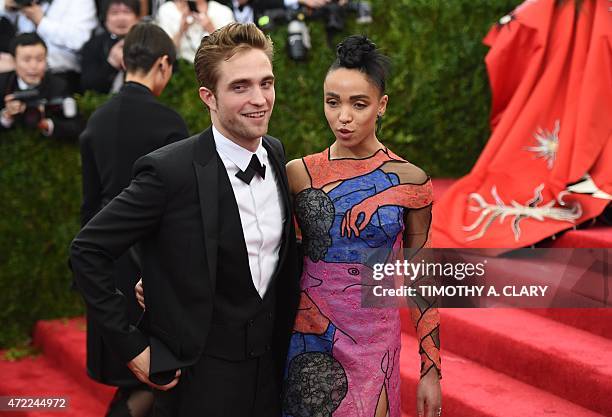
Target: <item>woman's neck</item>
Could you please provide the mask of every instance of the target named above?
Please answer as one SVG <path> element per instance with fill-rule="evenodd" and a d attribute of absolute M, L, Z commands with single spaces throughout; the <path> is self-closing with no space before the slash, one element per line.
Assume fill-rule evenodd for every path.
<path fill-rule="evenodd" d="M 358 159 L 370 157 L 379 150 L 385 148 L 383 144 L 375 137 L 370 140 L 365 141 L 355 146 L 351 147 L 343 146 L 337 141 L 332 144 L 330 148 L 330 154 L 333 159 L 343 158 L 358 158 Z"/>

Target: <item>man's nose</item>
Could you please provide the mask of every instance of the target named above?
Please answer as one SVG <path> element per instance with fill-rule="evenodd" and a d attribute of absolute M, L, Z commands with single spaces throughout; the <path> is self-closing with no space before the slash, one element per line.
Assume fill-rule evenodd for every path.
<path fill-rule="evenodd" d="M 254 88 L 250 99 L 251 103 L 255 105 L 262 106 L 266 104 L 266 98 L 264 94 L 264 93 L 260 87 L 255 87 L 257 88 Z"/>

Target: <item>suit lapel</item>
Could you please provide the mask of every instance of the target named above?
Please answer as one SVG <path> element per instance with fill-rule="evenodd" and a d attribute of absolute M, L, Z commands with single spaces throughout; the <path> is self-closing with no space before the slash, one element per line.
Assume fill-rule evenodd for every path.
<path fill-rule="evenodd" d="M 216 283 L 218 242 L 218 169 L 217 154 L 211 128 L 207 128 L 198 138 L 195 146 L 194 165 L 198 186 L 198 190 L 204 233 L 206 254 L 209 271 L 209 277 L 213 294 L 215 293 Z"/>
<path fill-rule="evenodd" d="M 199 199 L 204 232 L 206 254 L 209 271 L 209 277 L 213 294 L 216 288 L 217 265 L 219 238 L 219 230 L 218 226 L 219 218 L 219 181 L 217 152 L 211 128 L 207 128 L 197 139 L 194 152 L 194 167 L 197 179 Z M 283 227 L 282 241 L 277 269 L 274 274 L 273 279 L 277 274 L 286 256 L 288 236 L 292 219 L 292 214 L 289 197 L 289 191 L 285 168 L 282 164 L 282 156 L 268 138 L 263 136 L 263 145 L 266 149 L 280 184 L 282 201 L 286 217 Z"/>

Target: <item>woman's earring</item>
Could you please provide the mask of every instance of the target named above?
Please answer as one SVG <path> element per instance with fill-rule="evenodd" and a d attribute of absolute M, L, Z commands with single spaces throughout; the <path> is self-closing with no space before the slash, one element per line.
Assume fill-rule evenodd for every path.
<path fill-rule="evenodd" d="M 375 132 L 378 137 L 381 134 L 382 130 L 382 118 L 384 116 L 380 113 L 377 114 L 376 124 L 376 128 Z"/>

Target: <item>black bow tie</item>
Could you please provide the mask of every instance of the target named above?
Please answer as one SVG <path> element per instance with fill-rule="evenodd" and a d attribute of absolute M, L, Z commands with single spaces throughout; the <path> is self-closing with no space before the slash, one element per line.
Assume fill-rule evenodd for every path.
<path fill-rule="evenodd" d="M 235 175 L 247 184 L 249 185 L 256 172 L 261 178 L 265 180 L 265 174 L 266 166 L 261 164 L 255 153 L 253 155 L 249 164 L 245 171 L 238 170 L 240 171 Z"/>

